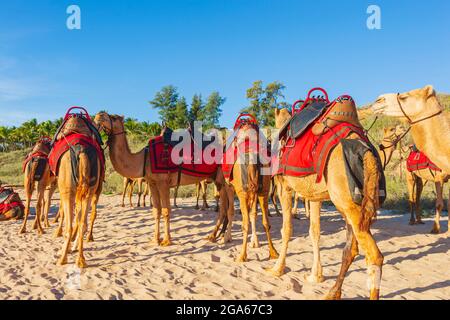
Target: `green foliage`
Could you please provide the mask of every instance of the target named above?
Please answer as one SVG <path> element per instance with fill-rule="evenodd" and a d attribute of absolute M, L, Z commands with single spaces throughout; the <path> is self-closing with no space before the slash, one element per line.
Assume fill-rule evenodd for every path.
<path fill-rule="evenodd" d="M 199 121 L 203 121 L 205 117 L 204 108 L 205 108 L 202 100 L 202 96 L 197 94 L 195 94 L 192 99 L 190 111 L 189 109 L 189 122 Z"/>
<path fill-rule="evenodd" d="M 161 91 L 157 92 L 154 99 L 150 103 L 153 108 L 157 109 L 159 114 L 162 121 L 172 128 L 175 128 L 176 120 L 176 111 L 177 103 L 179 96 L 178 92 L 176 87 L 170 85 L 162 88 Z"/>
<path fill-rule="evenodd" d="M 221 106 L 225 103 L 226 99 L 220 96 L 219 92 L 213 92 L 208 98 L 207 102 L 204 108 L 204 123 L 203 125 L 204 129 L 218 128 L 219 124 L 219 119 L 222 114 Z"/>
<path fill-rule="evenodd" d="M 282 83 L 277 81 L 270 83 L 263 89 L 263 82 L 259 80 L 253 83 L 252 87 L 247 90 L 247 97 L 250 101 L 250 106 L 242 110 L 242 112 L 247 112 L 255 116 L 262 127 L 274 126 L 274 108 L 286 107 L 288 103 L 279 100 L 284 98 L 283 91 L 285 87 Z"/>

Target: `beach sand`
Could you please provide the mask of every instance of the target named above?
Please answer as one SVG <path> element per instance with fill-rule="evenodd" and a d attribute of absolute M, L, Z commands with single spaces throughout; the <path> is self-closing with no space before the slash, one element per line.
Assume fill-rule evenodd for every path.
<path fill-rule="evenodd" d="M 98 215 L 94 231 L 95 242 L 85 244 L 85 255 L 88 267 L 80 272 L 74 265 L 75 254 L 69 254 L 69 265 L 61 267 L 55 264 L 62 245 L 62 238 L 53 239 L 54 223 L 42 237 L 32 230 L 30 220 L 27 234 L 18 236 L 20 222 L 14 221 L 0 223 L 0 300 L 9 299 L 295 299 L 322 299 L 334 283 L 339 270 L 345 239 L 345 225 L 340 215 L 330 207 L 323 212 L 321 220 L 321 250 L 325 281 L 319 284 L 311 284 L 304 281 L 304 276 L 309 272 L 312 262 L 312 248 L 308 234 L 309 223 L 302 212 L 301 220 L 294 220 L 294 237 L 290 244 L 285 275 L 277 279 L 263 270 L 273 265 L 274 261 L 269 261 L 267 243 L 261 222 L 261 216 L 258 217 L 258 231 L 261 247 L 257 249 L 249 248 L 247 264 L 234 262 L 241 248 L 241 216 L 236 214 L 233 230 L 233 242 L 229 244 L 214 244 L 204 240 L 212 229 L 217 214 L 211 209 L 204 212 L 193 209 L 193 199 L 179 201 L 180 208 L 172 211 L 172 238 L 174 245 L 165 249 L 150 244 L 153 234 L 154 220 L 149 208 L 123 208 L 119 206 L 121 196 L 101 196 Z M 442 217 L 441 225 L 444 233 L 439 235 L 429 234 L 433 219 L 425 219 L 426 225 L 408 226 L 409 216 L 382 212 L 372 229 L 381 250 L 385 257 L 381 290 L 381 299 L 448 299 L 450 295 L 450 240 L 445 233 L 447 229 L 447 216 Z M 344 284 L 342 299 L 366 299 L 368 295 L 365 259 L 360 255 L 351 266 Z M 276 248 L 280 248 L 282 217 L 270 218 Z M 51 214 L 52 220 L 57 209 L 54 204 Z"/>

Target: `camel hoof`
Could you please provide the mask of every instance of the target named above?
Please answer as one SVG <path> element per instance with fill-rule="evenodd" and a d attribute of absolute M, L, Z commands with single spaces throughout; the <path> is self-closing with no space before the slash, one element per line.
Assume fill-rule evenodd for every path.
<path fill-rule="evenodd" d="M 164 239 L 160 244 L 160 246 L 165 247 L 171 246 L 172 244 L 171 240 L 169 239 Z"/>
<path fill-rule="evenodd" d="M 87 241 L 88 243 L 93 242 L 94 242 L 94 238 L 92 234 L 88 236 Z"/>
<path fill-rule="evenodd" d="M 81 269 L 86 268 L 87 266 L 87 265 L 84 258 L 78 258 L 76 262 L 77 267 Z"/>
<path fill-rule="evenodd" d="M 324 282 L 325 279 L 324 279 L 323 275 L 315 275 L 311 274 L 309 275 L 305 275 L 304 278 L 308 283 L 320 283 Z"/>
<path fill-rule="evenodd" d="M 440 229 L 435 226 L 434 226 L 432 230 L 429 232 L 432 234 L 439 234 L 440 233 Z"/>
<path fill-rule="evenodd" d="M 26 232 L 26 228 L 21 228 L 18 233 L 19 234 L 25 234 Z"/>
<path fill-rule="evenodd" d="M 269 255 L 269 260 L 274 260 L 279 258 L 279 255 L 277 251 L 275 250 L 273 251 L 271 251 Z"/>
<path fill-rule="evenodd" d="M 252 248 L 260 248 L 260 246 L 259 242 L 252 242 L 251 245 Z"/>
<path fill-rule="evenodd" d="M 215 236 L 213 235 L 210 235 L 204 239 L 212 243 L 216 243 L 217 241 Z"/>
<path fill-rule="evenodd" d="M 425 223 L 421 220 L 417 220 L 415 224 L 424 225 Z"/>
<path fill-rule="evenodd" d="M 38 230 L 38 235 L 41 236 L 45 234 L 45 231 L 41 229 Z"/>
<path fill-rule="evenodd" d="M 415 225 L 416 224 L 415 220 L 410 220 L 409 223 L 409 225 Z"/>
<path fill-rule="evenodd" d="M 266 272 L 276 277 L 281 277 L 284 273 L 283 268 L 268 268 L 264 270 L 266 271 Z"/>
<path fill-rule="evenodd" d="M 247 258 L 247 256 L 242 256 L 242 255 L 238 257 L 235 261 L 238 263 L 243 263 L 248 261 Z"/>
<path fill-rule="evenodd" d="M 331 291 L 326 295 L 324 299 L 327 300 L 341 300 L 341 291 L 337 291 L 333 290 Z"/>
<path fill-rule="evenodd" d="M 57 264 L 58 266 L 62 266 L 67 264 L 67 258 L 62 258 L 58 260 Z"/>

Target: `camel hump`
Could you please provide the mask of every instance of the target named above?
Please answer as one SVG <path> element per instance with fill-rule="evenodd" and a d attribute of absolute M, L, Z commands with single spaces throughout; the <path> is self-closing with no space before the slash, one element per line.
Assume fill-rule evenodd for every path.
<path fill-rule="evenodd" d="M 91 128 L 88 126 L 87 122 L 84 118 L 76 116 L 72 116 L 67 119 L 64 123 L 58 135 L 57 136 L 56 140 L 61 140 L 64 136 L 68 136 L 72 134 L 80 134 L 88 136 L 91 136 L 92 134 Z"/>

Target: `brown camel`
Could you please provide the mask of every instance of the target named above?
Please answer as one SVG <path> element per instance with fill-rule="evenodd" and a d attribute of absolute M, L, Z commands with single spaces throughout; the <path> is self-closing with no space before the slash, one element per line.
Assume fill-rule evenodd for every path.
<path fill-rule="evenodd" d="M 337 209 L 343 216 L 347 225 L 347 241 L 343 254 L 343 259 L 340 272 L 336 283 L 327 295 L 326 299 L 339 299 L 341 295 L 341 290 L 344 279 L 349 267 L 358 253 L 358 243 L 365 252 L 370 284 L 370 299 L 379 299 L 379 288 L 382 270 L 383 257 L 370 231 L 371 220 L 375 217 L 379 205 L 378 200 L 378 184 L 380 173 L 376 157 L 370 152 L 366 152 L 364 156 L 364 198 L 361 206 L 354 203 L 348 186 L 346 171 L 343 156 L 342 147 L 339 143 L 331 152 L 325 172 L 326 179 L 322 179 L 320 183 L 316 183 L 317 175 L 313 174 L 304 177 L 276 176 L 282 186 L 280 197 L 283 211 L 282 248 L 279 258 L 273 268 L 267 270 L 278 277 L 284 273 L 289 240 L 292 235 L 292 191 L 299 192 L 303 198 L 310 203 L 310 235 L 313 242 L 314 263 L 310 277 L 306 277 L 307 281 L 318 282 L 323 281 L 322 268 L 320 261 L 319 245 L 320 231 L 320 211 L 322 201 L 331 200 Z M 276 127 L 281 128 L 291 117 L 291 113 L 286 109 L 275 109 L 276 121 Z M 355 134 L 350 134 L 346 139 L 361 139 Z"/>
<path fill-rule="evenodd" d="M 25 212 L 25 216 L 18 234 L 26 233 L 26 226 L 30 210 L 31 199 L 35 188 L 37 192 L 37 197 L 35 211 L 35 218 L 33 226 L 33 229 L 37 229 L 41 236 L 44 232 L 41 223 L 42 220 L 45 227 L 50 227 L 48 216 L 51 203 L 51 199 L 56 188 L 56 179 L 51 173 L 48 161 L 48 155 L 51 149 L 51 143 L 49 139 L 40 139 L 35 145 L 33 149 L 26 159 L 24 164 L 25 168 L 24 177 L 24 187 L 26 199 Z"/>
<path fill-rule="evenodd" d="M 148 156 L 146 158 L 146 153 L 145 149 L 137 153 L 131 153 L 124 128 L 124 120 L 122 116 L 110 115 L 103 112 L 96 115 L 94 122 L 109 136 L 108 144 L 110 151 L 110 156 L 113 167 L 121 176 L 132 178 L 140 178 L 145 170 L 145 178 L 149 185 L 152 197 L 153 207 L 153 213 L 156 223 L 155 222 L 154 244 L 162 246 L 168 246 L 172 244 L 170 233 L 170 216 L 171 212 L 170 199 L 170 189 L 178 185 L 187 185 L 196 184 L 205 179 L 204 177 L 197 177 L 176 172 L 172 173 L 152 173 Z M 223 185 L 223 175 L 220 167 L 212 178 L 218 187 Z M 164 220 L 164 238 L 161 242 L 160 235 L 160 224 L 161 214 Z"/>
<path fill-rule="evenodd" d="M 24 216 L 24 206 L 18 194 L 14 192 L 12 188 L 2 187 L 2 183 L 0 179 L 0 221 L 6 221 L 14 219 L 15 220 L 21 220 Z"/>
<path fill-rule="evenodd" d="M 123 182 L 122 205 L 122 207 L 126 207 L 124 202 L 127 191 L 128 191 L 130 207 L 134 208 L 132 201 L 133 192 L 135 188 L 136 184 L 138 187 L 138 198 L 137 207 L 141 207 L 141 198 L 143 198 L 143 205 L 145 208 L 145 199 L 148 194 L 149 196 L 149 189 L 147 184 L 144 178 L 132 179 L 124 177 Z"/>
<path fill-rule="evenodd" d="M 443 108 L 439 102 L 433 87 L 429 85 L 423 88 L 414 90 L 400 94 L 386 94 L 379 97 L 376 102 L 372 105 L 372 109 L 375 113 L 398 118 L 405 120 L 410 126 L 413 140 L 418 149 L 426 154 L 429 159 L 441 169 L 445 172 L 450 172 L 450 124 L 448 119 L 443 112 Z M 450 226 L 450 214 L 448 225 Z M 412 202 L 416 202 L 414 198 Z M 449 230 L 446 234 L 450 234 Z"/>
<path fill-rule="evenodd" d="M 278 254 L 273 245 L 270 233 L 270 222 L 268 218 L 269 209 L 268 204 L 271 181 L 270 174 L 262 174 L 259 166 L 256 161 L 252 161 L 251 158 L 256 158 L 256 153 L 250 152 L 248 157 L 238 155 L 238 159 L 232 169 L 232 173 L 233 179 L 224 186 L 226 198 L 221 198 L 220 207 L 227 213 L 226 230 L 223 240 L 224 243 L 231 241 L 231 235 L 232 223 L 234 215 L 234 200 L 236 194 L 239 200 L 242 217 L 243 244 L 240 256 L 236 260 L 239 262 L 247 262 L 247 251 L 249 227 L 249 221 L 251 224 L 251 237 L 250 246 L 254 248 L 259 248 L 260 246 L 256 231 L 257 203 L 259 203 L 262 213 L 262 221 L 268 241 L 269 251 L 269 259 L 274 259 L 278 258 Z M 234 143 L 239 144 L 240 140 L 245 139 L 245 131 L 253 128 L 247 124 L 241 127 Z M 215 229 L 209 238 L 213 242 L 216 236 L 221 224 L 220 216 Z M 259 178 L 261 182 L 261 186 L 259 188 Z M 262 166 L 268 168 L 269 164 Z"/>

